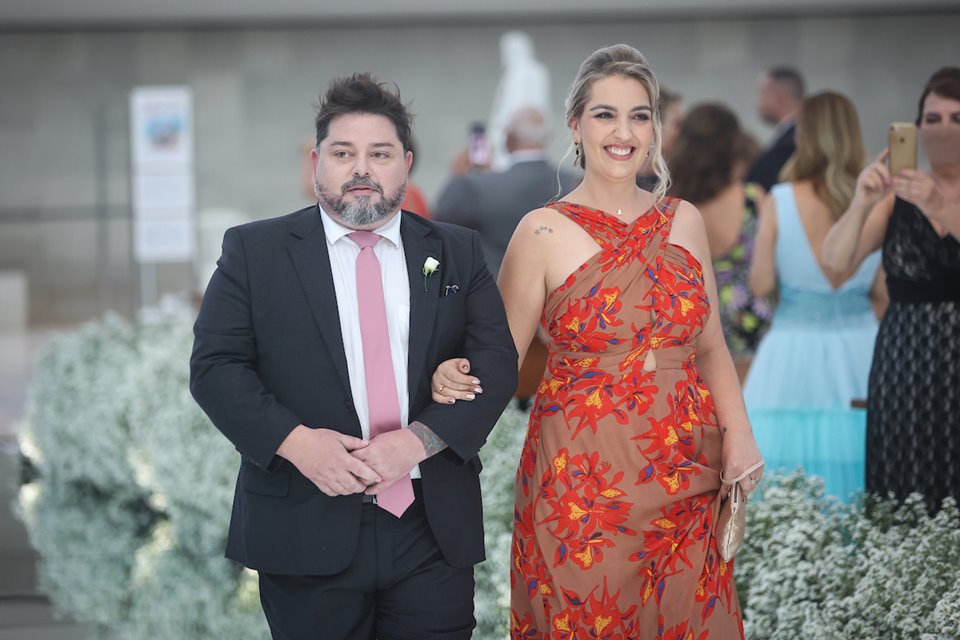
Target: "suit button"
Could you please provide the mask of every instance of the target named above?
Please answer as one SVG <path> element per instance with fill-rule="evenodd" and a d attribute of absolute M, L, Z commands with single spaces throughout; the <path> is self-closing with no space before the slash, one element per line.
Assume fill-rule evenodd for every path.
<path fill-rule="evenodd" d="M 354 404 L 350 401 L 345 401 L 344 405 L 347 410 L 352 412 L 353 410 L 354 412 Z"/>

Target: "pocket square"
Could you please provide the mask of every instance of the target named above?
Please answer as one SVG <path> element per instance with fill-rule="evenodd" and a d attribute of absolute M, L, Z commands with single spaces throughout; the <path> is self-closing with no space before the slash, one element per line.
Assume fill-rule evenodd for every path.
<path fill-rule="evenodd" d="M 460 288 L 458 285 L 455 284 L 451 285 L 444 285 L 444 291 L 443 296 L 447 296 L 455 294 L 459 292 Z"/>

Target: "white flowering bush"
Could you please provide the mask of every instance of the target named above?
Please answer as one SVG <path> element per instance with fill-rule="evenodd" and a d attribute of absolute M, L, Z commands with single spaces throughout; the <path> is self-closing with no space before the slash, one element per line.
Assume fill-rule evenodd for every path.
<path fill-rule="evenodd" d="M 484 531 L 487 560 L 476 567 L 475 576 L 476 580 L 475 615 L 477 622 L 475 637 L 482 639 L 506 638 L 508 634 L 510 590 L 510 553 L 512 542 L 514 492 L 517 464 L 526 434 L 529 413 L 521 411 L 513 403 L 504 412 L 480 454 L 484 465 L 481 477 L 484 511 Z"/>
<path fill-rule="evenodd" d="M 125 459 L 131 438 L 126 419 L 127 395 L 117 392 L 124 384 L 137 361 L 136 337 L 133 328 L 119 316 L 109 315 L 100 323 L 87 325 L 76 333 L 54 338 L 41 355 L 34 380 L 28 392 L 26 432 L 24 436 L 25 450 L 44 477 L 62 484 L 80 482 L 106 494 L 131 498 L 141 497 L 140 489 L 131 482 L 132 472 Z"/>
<path fill-rule="evenodd" d="M 222 557 L 222 548 L 215 555 L 207 552 L 197 553 L 190 547 L 178 545 L 171 525 L 162 523 L 154 529 L 150 538 L 136 552 L 129 588 L 136 596 L 133 601 L 127 623 L 118 627 L 115 632 L 126 640 L 143 640 L 189 638 L 261 639 L 269 637 L 260 607 L 256 573 L 245 571 L 239 573 L 236 565 Z"/>
<path fill-rule="evenodd" d="M 43 481 L 27 485 L 21 489 L 19 511 L 29 532 L 31 542 L 41 555 L 38 571 L 39 586 L 48 594 L 58 610 L 90 625 L 99 637 L 108 638 L 117 622 L 128 618 L 132 602 L 130 586 L 135 554 L 152 522 L 152 516 L 143 504 L 130 503 L 120 499 L 107 499 L 86 487 Z"/>
<path fill-rule="evenodd" d="M 761 498 L 750 504 L 747 541 L 737 560 L 736 573 L 739 592 L 744 603 L 746 637 L 753 639 L 811 639 L 856 638 L 865 640 L 928 639 L 946 640 L 960 638 L 960 514 L 951 499 L 934 518 L 927 515 L 920 496 L 911 497 L 901 508 L 890 502 L 871 500 L 866 508 L 863 502 L 844 504 L 823 497 L 823 482 L 797 474 L 773 479 Z"/>
<path fill-rule="evenodd" d="M 234 448 L 212 425 L 190 397 L 188 386 L 191 322 L 185 317 L 161 318 L 157 323 L 134 326 L 113 315 L 53 341 L 41 356 L 28 399 L 27 420 L 21 440 L 24 454 L 36 469 L 36 480 L 21 488 L 18 509 L 40 558 L 40 583 L 60 612 L 91 626 L 96 637 L 120 640 L 204 638 L 261 639 L 270 636 L 260 610 L 256 576 L 222 557 L 238 461 Z"/>
<path fill-rule="evenodd" d="M 237 453 L 194 403 L 188 391 L 188 363 L 192 337 L 189 318 L 180 317 L 135 327 L 114 316 L 53 341 L 42 356 L 30 393 L 22 446 L 38 477 L 20 490 L 19 512 L 41 557 L 39 573 L 42 586 L 61 612 L 90 625 L 97 637 L 111 640 L 260 639 L 270 636 L 260 610 L 256 576 L 222 557 L 238 460 Z M 864 640 L 960 640 L 960 513 L 951 501 L 933 518 L 916 499 L 899 508 L 886 502 L 844 504 L 824 497 L 822 481 L 795 474 L 771 479 L 749 507 L 747 539 L 736 561 L 736 576 L 749 640 L 858 638 Z M 505 411 L 482 452 L 487 561 L 476 568 L 476 639 L 505 639 L 509 620 L 509 569 L 516 467 L 529 415 L 512 406 Z"/>
<path fill-rule="evenodd" d="M 234 448 L 212 425 L 189 393 L 189 360 L 193 337 L 190 322 L 175 322 L 142 328 L 139 342 L 138 365 L 130 372 L 125 387 L 130 438 L 127 450 L 127 459 L 138 485 L 156 510 L 164 513 L 170 522 L 176 539 L 196 553 L 222 554 L 227 520 L 231 508 L 239 458 Z"/>

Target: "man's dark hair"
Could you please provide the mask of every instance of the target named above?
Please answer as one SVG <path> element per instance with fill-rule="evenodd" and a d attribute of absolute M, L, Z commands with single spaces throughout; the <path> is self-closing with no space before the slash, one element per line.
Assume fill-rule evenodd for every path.
<path fill-rule="evenodd" d="M 386 117 L 394 124 L 399 139 L 405 152 L 412 149 L 411 134 L 412 116 L 401 100 L 399 89 L 394 83 L 392 90 L 368 73 L 356 73 L 348 77 L 335 78 L 330 84 L 325 94 L 321 96 L 315 122 L 317 147 L 327 137 L 331 121 L 338 116 L 359 113 L 379 115 Z"/>
<path fill-rule="evenodd" d="M 805 92 L 805 85 L 803 77 L 797 69 L 787 66 L 776 66 L 768 69 L 766 72 L 771 81 L 785 89 L 789 95 L 799 102 L 803 99 Z"/>

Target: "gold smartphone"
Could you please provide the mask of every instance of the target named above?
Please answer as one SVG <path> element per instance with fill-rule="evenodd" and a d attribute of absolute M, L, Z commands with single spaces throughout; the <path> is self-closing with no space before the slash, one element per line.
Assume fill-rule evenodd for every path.
<path fill-rule="evenodd" d="M 917 169 L 917 140 L 915 123 L 895 122 L 890 125 L 888 132 L 889 158 L 889 168 L 891 176 L 895 176 L 901 169 Z"/>

